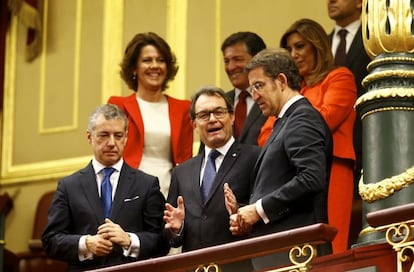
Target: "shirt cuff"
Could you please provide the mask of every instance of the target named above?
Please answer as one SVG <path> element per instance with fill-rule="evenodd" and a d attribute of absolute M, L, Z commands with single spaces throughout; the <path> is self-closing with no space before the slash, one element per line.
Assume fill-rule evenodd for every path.
<path fill-rule="evenodd" d="M 265 212 L 262 205 L 262 199 L 260 199 L 256 201 L 255 206 L 256 204 L 256 209 L 259 215 L 264 222 L 266 224 L 270 222 L 270 221 Z"/>
<path fill-rule="evenodd" d="M 131 242 L 130 246 L 127 248 L 123 247 L 123 255 L 127 257 L 138 258 L 140 249 L 140 242 L 139 238 L 135 233 L 131 233 L 127 232 L 128 236 L 129 235 Z"/>
<path fill-rule="evenodd" d="M 89 260 L 93 259 L 93 255 L 92 252 L 89 252 L 86 245 L 86 239 L 88 235 L 84 235 L 80 237 L 78 245 L 78 255 L 79 261 L 82 261 Z"/>

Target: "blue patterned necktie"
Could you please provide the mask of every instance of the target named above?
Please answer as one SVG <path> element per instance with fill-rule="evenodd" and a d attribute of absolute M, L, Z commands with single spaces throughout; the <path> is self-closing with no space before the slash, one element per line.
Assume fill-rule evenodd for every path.
<path fill-rule="evenodd" d="M 201 188 L 201 193 L 203 202 L 205 202 L 206 201 L 215 179 L 216 173 L 216 169 L 215 160 L 220 154 L 220 152 L 216 150 L 211 150 L 208 156 L 208 160 L 207 160 L 204 172 Z"/>
<path fill-rule="evenodd" d="M 115 170 L 114 168 L 104 168 L 103 170 L 102 168 L 103 179 L 101 185 L 101 201 L 105 218 L 109 218 L 111 210 L 112 200 L 112 186 L 110 181 L 110 177 Z"/>

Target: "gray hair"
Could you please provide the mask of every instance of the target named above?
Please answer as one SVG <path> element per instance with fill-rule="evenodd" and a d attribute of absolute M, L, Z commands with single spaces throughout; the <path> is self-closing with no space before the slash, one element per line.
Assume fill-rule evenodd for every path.
<path fill-rule="evenodd" d="M 123 131 L 127 132 L 128 124 L 128 119 L 127 117 L 123 111 L 119 109 L 119 107 L 113 104 L 103 104 L 94 109 L 89 118 L 88 125 L 88 131 L 91 132 L 93 131 L 96 125 L 97 120 L 101 115 L 107 120 L 115 119 L 124 121 L 125 126 Z"/>

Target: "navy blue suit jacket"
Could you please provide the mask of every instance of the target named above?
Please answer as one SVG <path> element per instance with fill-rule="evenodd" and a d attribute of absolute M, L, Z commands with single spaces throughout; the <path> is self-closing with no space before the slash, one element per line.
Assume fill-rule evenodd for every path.
<path fill-rule="evenodd" d="M 80 262 L 78 256 L 78 245 L 80 237 L 87 234 L 94 235 L 100 225 L 104 223 L 104 217 L 98 192 L 95 173 L 91 162 L 87 167 L 59 181 L 57 189 L 48 212 L 48 222 L 42 237 L 42 241 L 46 252 L 50 257 L 69 262 L 69 270 L 73 271 L 89 269 L 124 263 L 138 260 L 133 258 L 125 258 L 121 246 L 114 246 L 113 252 L 105 257 L 95 257 L 91 260 Z M 120 173 L 117 189 L 114 196 L 110 218 L 114 222 L 122 227 L 124 231 L 134 233 L 139 237 L 140 243 L 139 259 L 145 259 L 166 254 L 169 248 L 168 244 L 162 238 L 162 231 L 164 226 L 163 215 L 165 200 L 159 189 L 158 178 L 131 167 L 124 163 Z"/>
<path fill-rule="evenodd" d="M 225 243 L 235 241 L 240 238 L 234 237 L 229 230 L 229 215 L 225 207 L 223 185 L 227 182 L 236 196 L 239 203 L 247 204 L 249 200 L 251 189 L 253 185 L 253 179 L 251 175 L 256 160 L 261 149 L 257 146 L 249 145 L 244 145 L 234 142 L 228 151 L 217 173 L 213 186 L 205 204 L 203 202 L 201 198 L 200 187 L 200 173 L 204 156 L 204 152 L 174 168 L 172 174 L 172 179 L 167 200 L 171 204 L 175 207 L 177 206 L 176 200 L 179 195 L 183 196 L 186 214 L 185 215 L 184 227 L 182 235 L 170 241 L 172 246 L 176 247 L 182 245 L 182 250 L 186 251 Z"/>
<path fill-rule="evenodd" d="M 301 98 L 290 106 L 282 118 L 278 119 L 275 127 L 266 144 L 263 148 L 255 166 L 256 179 L 250 202 L 253 203 L 262 198 L 262 206 L 270 221 L 267 225 L 261 220 L 253 226 L 252 236 L 272 233 L 321 222 L 327 223 L 327 196 L 332 156 L 332 139 L 330 131 L 323 118 L 318 111 L 314 109 L 306 98 Z"/>

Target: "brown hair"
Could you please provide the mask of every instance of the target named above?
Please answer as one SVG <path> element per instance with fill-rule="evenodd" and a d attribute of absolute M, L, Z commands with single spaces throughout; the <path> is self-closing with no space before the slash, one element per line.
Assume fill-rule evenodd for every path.
<path fill-rule="evenodd" d="M 174 79 L 176 74 L 178 70 L 178 66 L 176 63 L 176 58 L 174 54 L 171 50 L 167 42 L 162 38 L 156 34 L 152 32 L 148 32 L 144 33 L 140 33 L 134 36 L 132 40 L 127 45 L 123 59 L 120 65 L 121 69 L 120 74 L 122 78 L 131 90 L 137 91 L 138 87 L 138 82 L 134 74 L 139 56 L 143 47 L 147 45 L 151 45 L 157 48 L 165 59 L 167 67 L 167 73 L 166 78 L 162 85 L 163 92 L 168 86 L 168 82 Z"/>
<path fill-rule="evenodd" d="M 300 19 L 292 24 L 286 31 L 283 35 L 280 42 L 280 47 L 287 48 L 287 40 L 290 35 L 294 33 L 298 33 L 300 35 L 309 42 L 310 42 L 315 51 L 316 55 L 316 64 L 307 81 L 306 84 L 310 86 L 314 85 L 320 81 L 325 77 L 328 72 L 335 68 L 334 60 L 328 36 L 322 26 L 316 22 L 310 19 Z"/>

